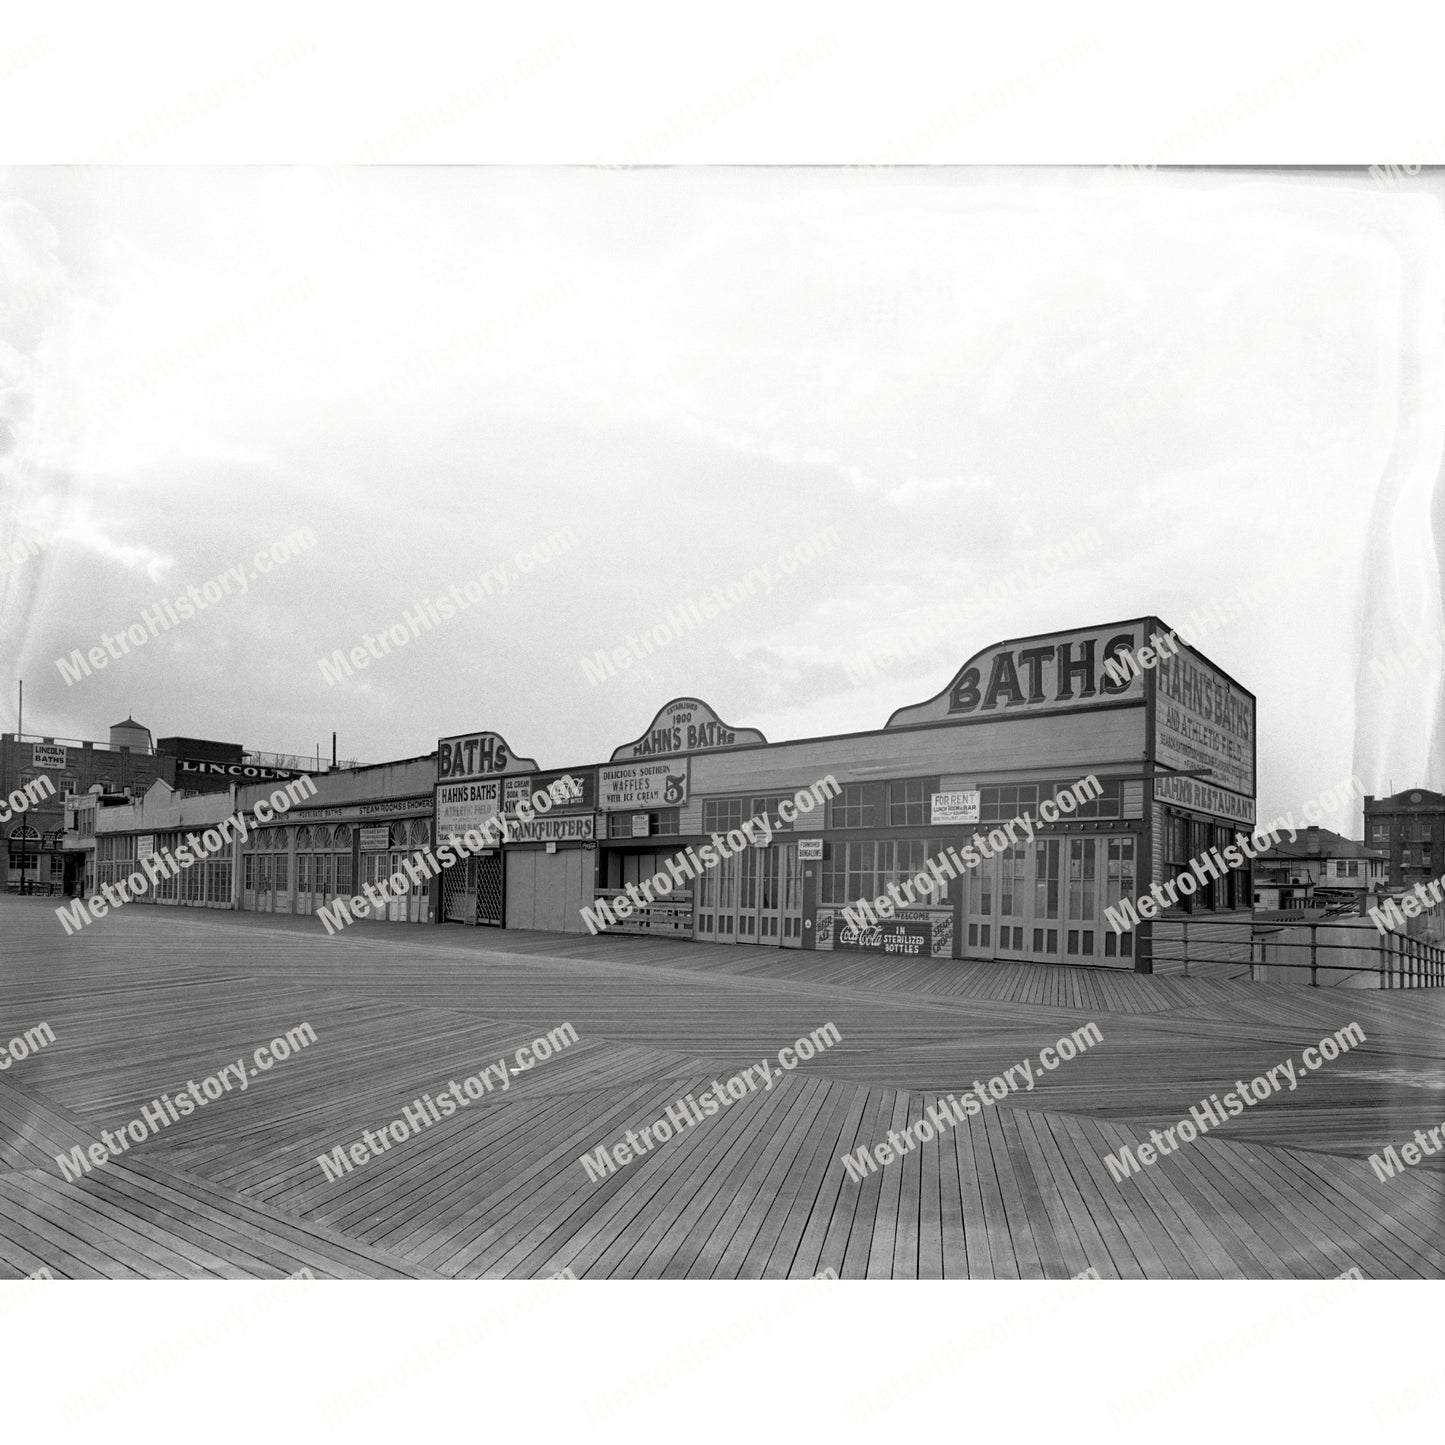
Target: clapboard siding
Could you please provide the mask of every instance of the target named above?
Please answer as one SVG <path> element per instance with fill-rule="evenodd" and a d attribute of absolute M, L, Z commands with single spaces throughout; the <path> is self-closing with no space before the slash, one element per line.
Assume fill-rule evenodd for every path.
<path fill-rule="evenodd" d="M 831 773 L 840 783 L 926 775 L 1012 775 L 1066 774 L 1076 768 L 1081 776 L 1096 769 L 1143 762 L 1146 714 L 1142 706 L 1042 717 L 1021 717 L 986 723 L 909 730 L 899 729 L 864 735 L 798 742 L 693 756 L 690 791 L 696 797 L 746 792 L 788 792 L 810 786 Z"/>

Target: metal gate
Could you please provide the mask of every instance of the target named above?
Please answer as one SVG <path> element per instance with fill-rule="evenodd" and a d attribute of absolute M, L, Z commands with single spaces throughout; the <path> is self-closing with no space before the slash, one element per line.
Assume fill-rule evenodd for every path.
<path fill-rule="evenodd" d="M 475 859 L 477 872 L 476 895 L 476 923 L 487 926 L 503 927 L 505 920 L 505 861 L 502 853 L 499 849 Z"/>
<path fill-rule="evenodd" d="M 445 869 L 442 876 L 442 916 L 444 920 L 470 924 L 475 922 L 476 867 L 474 858 L 460 861 Z"/>

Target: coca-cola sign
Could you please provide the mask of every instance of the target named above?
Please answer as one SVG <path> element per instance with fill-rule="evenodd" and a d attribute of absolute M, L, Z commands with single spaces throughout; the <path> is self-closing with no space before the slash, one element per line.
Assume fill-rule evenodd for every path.
<path fill-rule="evenodd" d="M 929 957 L 931 952 L 932 924 L 924 922 L 906 922 L 890 921 L 856 928 L 841 920 L 835 943 L 836 948 L 912 957 Z"/>

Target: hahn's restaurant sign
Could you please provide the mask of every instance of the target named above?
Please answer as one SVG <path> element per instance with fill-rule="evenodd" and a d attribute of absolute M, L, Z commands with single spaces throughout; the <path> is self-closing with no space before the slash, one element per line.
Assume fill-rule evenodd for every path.
<path fill-rule="evenodd" d="M 1109 627 L 1079 630 L 1000 643 L 971 657 L 944 691 L 926 702 L 898 709 L 887 722 L 889 727 L 972 718 L 1059 712 L 1114 701 L 1142 701 L 1145 687 L 1140 673 L 1118 679 L 1106 669 L 1105 663 L 1133 650 L 1144 638 L 1146 620 Z"/>
<path fill-rule="evenodd" d="M 1255 799 L 1217 787 L 1194 777 L 1175 774 L 1155 774 L 1153 789 L 1156 801 L 1175 804 L 1185 808 L 1241 823 L 1253 825 L 1255 818 Z"/>
<path fill-rule="evenodd" d="M 765 739 L 759 730 L 734 728 L 722 722 L 710 706 L 696 698 L 681 698 L 668 703 L 657 715 L 647 732 L 641 737 L 616 749 L 610 761 L 619 762 L 640 758 L 685 754 L 698 751 L 765 743 Z"/>

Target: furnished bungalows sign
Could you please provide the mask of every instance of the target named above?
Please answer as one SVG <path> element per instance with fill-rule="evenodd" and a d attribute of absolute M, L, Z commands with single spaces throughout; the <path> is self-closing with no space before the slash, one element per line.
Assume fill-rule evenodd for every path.
<path fill-rule="evenodd" d="M 600 806 L 604 811 L 638 811 L 677 806 L 686 801 L 688 796 L 689 768 L 687 760 L 683 758 L 670 761 L 606 765 L 598 769 L 598 794 Z"/>
<path fill-rule="evenodd" d="M 536 772 L 539 766 L 535 760 L 518 758 L 500 735 L 494 732 L 481 732 L 438 739 L 438 782 L 445 782 L 488 777 L 502 774 Z"/>
<path fill-rule="evenodd" d="M 896 727 L 932 722 L 1051 713 L 1094 706 L 1102 702 L 1143 701 L 1145 688 L 1140 674 L 1116 676 L 1104 664 L 1134 650 L 1145 638 L 1146 619 L 1102 628 L 1083 629 L 995 644 L 970 658 L 945 690 L 926 702 L 896 710 L 885 726 Z"/>
<path fill-rule="evenodd" d="M 722 722 L 710 706 L 696 698 L 680 698 L 668 703 L 657 715 L 647 732 L 641 737 L 616 749 L 611 759 L 614 763 L 632 759 L 673 755 L 723 748 L 766 743 L 765 739 L 759 730 L 734 728 Z"/>
<path fill-rule="evenodd" d="M 1155 667 L 1155 758 L 1161 765 L 1180 770 L 1208 770 L 1202 780 L 1250 799 L 1254 797 L 1255 698 L 1185 646 L 1175 652 L 1160 658 Z"/>

